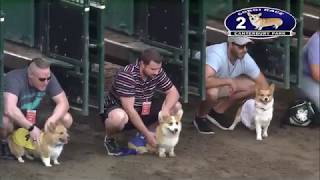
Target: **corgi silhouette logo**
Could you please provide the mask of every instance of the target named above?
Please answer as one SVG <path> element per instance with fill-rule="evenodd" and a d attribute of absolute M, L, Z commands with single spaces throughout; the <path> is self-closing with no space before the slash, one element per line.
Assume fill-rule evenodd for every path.
<path fill-rule="evenodd" d="M 268 7 L 251 7 L 249 8 L 241 9 L 236 11 L 232 13 L 227 16 L 224 22 L 226 28 L 227 28 L 229 36 L 246 36 L 250 37 L 254 39 L 264 39 L 273 38 L 281 36 L 294 36 L 293 30 L 296 25 L 296 21 L 294 17 L 289 13 L 280 9 Z"/>

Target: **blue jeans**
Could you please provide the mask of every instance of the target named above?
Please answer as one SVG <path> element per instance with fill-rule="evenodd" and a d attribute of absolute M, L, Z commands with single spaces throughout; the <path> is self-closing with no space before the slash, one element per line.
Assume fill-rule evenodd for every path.
<path fill-rule="evenodd" d="M 320 87 L 320 83 L 316 81 L 310 77 L 304 74 L 301 80 L 301 85 L 299 89 L 303 96 L 307 97 L 310 100 L 315 104 L 319 112 L 320 110 L 320 102 L 319 97 Z"/>

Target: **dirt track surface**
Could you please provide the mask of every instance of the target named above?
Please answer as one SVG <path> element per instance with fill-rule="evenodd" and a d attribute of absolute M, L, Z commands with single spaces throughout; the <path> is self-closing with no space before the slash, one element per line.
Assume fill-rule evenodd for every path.
<path fill-rule="evenodd" d="M 255 140 L 255 133 L 239 125 L 234 131 L 223 131 L 214 126 L 215 135 L 202 135 L 197 132 L 191 123 L 194 116 L 194 110 L 197 105 L 196 101 L 184 106 L 183 128 L 180 141 L 176 148 L 177 158 L 160 159 L 155 155 L 146 155 L 119 157 L 111 157 L 106 155 L 102 142 L 104 134 L 102 130 L 102 125 L 97 116 L 83 117 L 74 115 L 76 120 L 71 130 L 71 141 L 65 148 L 60 158 L 61 165 L 47 168 L 38 160 L 31 161 L 27 160 L 24 165 L 12 160 L 0 160 L 0 180 L 59 180 L 63 179 L 70 180 L 100 180 L 112 179 L 117 180 L 128 179 L 132 180 L 149 179 L 161 180 L 172 179 L 197 179 L 201 180 L 214 179 L 219 179 L 280 180 L 319 180 L 319 128 L 304 128 L 288 127 L 284 129 L 279 128 L 279 120 L 285 109 L 286 92 L 276 95 L 274 118 L 269 129 L 269 137 L 261 142 Z M 135 132 L 130 131 L 118 136 L 123 145 Z"/>

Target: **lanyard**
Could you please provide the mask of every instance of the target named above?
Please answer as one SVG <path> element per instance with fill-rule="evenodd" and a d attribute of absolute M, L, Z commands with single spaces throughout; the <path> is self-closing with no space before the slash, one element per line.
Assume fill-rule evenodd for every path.
<path fill-rule="evenodd" d="M 232 75 L 236 67 L 236 62 L 237 62 L 236 60 L 233 66 L 232 71 L 230 65 L 231 63 L 229 59 L 227 63 L 228 63 L 228 73 L 229 77 L 232 77 Z"/>

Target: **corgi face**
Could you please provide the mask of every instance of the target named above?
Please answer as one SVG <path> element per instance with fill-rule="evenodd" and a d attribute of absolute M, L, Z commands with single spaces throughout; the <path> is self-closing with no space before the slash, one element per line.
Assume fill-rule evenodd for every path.
<path fill-rule="evenodd" d="M 260 19 L 261 13 L 255 14 L 251 14 L 249 11 L 247 14 L 249 18 L 250 22 L 255 22 Z"/>
<path fill-rule="evenodd" d="M 161 130 L 165 135 L 179 135 L 181 131 L 181 120 L 183 112 L 183 111 L 181 108 L 176 115 L 165 116 L 163 117 L 160 110 L 159 115 L 159 119 Z"/>
<path fill-rule="evenodd" d="M 67 144 L 69 139 L 69 135 L 66 128 L 60 123 L 56 124 L 58 125 L 52 124 L 50 124 L 46 133 L 47 133 L 49 138 L 50 138 L 52 144 L 54 145 L 58 145 Z"/>
<path fill-rule="evenodd" d="M 273 95 L 275 86 L 276 85 L 272 84 L 268 87 L 270 88 L 264 89 L 256 89 L 256 100 L 263 103 L 263 104 L 267 104 L 268 103 L 273 99 Z"/>

